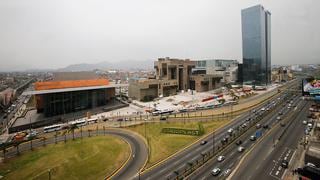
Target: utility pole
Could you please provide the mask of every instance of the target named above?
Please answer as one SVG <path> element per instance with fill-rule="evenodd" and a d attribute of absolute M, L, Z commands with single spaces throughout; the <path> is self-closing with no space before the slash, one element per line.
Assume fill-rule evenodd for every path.
<path fill-rule="evenodd" d="M 215 132 L 213 130 L 212 137 L 212 149 L 214 155 L 215 147 L 214 149 L 215 139 Z"/>

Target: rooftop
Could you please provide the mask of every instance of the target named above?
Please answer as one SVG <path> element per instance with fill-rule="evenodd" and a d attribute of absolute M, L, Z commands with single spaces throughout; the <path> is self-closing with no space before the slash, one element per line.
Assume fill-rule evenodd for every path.
<path fill-rule="evenodd" d="M 124 87 L 128 87 L 128 84 L 110 84 L 108 85 L 101 85 L 95 86 L 77 87 L 67 88 L 53 89 L 43 90 L 39 90 L 24 92 L 23 95 L 36 95 L 43 94 L 58 93 L 63 92 L 80 91 L 87 90 L 102 89 L 113 88 Z"/>
<path fill-rule="evenodd" d="M 105 86 L 109 85 L 109 81 L 106 79 L 92 79 L 88 80 L 74 80 L 58 81 L 35 82 L 35 90 L 47 90 L 55 89 L 74 88 L 84 87 L 99 86 Z"/>

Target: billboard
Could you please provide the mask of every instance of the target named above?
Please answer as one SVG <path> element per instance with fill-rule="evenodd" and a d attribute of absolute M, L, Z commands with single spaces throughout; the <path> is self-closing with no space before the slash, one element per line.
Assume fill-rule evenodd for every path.
<path fill-rule="evenodd" d="M 313 78 L 315 77 L 309 77 L 307 78 L 302 80 L 302 82 L 303 88 L 302 86 L 303 95 L 312 95 L 310 96 L 320 95 L 320 80 L 318 79 Z"/>

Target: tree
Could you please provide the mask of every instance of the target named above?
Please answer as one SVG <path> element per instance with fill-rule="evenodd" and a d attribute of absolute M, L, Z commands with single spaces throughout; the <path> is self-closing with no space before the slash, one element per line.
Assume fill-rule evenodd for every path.
<path fill-rule="evenodd" d="M 64 141 L 66 144 L 66 135 L 67 131 L 64 131 L 63 133 L 64 137 Z"/>
<path fill-rule="evenodd" d="M 3 161 L 5 161 L 6 155 L 5 157 L 7 150 L 6 151 L 7 146 L 6 143 L 5 145 L 4 143 L 2 148 L 3 154 Z"/>
<path fill-rule="evenodd" d="M 43 145 L 44 147 L 46 144 L 45 145 L 46 137 L 42 137 Z"/>
<path fill-rule="evenodd" d="M 16 152 L 18 156 L 20 153 L 19 147 L 20 143 L 21 142 L 17 142 L 13 145 L 16 147 Z"/>
<path fill-rule="evenodd" d="M 71 124 L 68 128 L 68 132 L 71 132 L 72 134 L 72 140 L 76 139 L 74 137 L 74 133 L 77 128 L 78 130 L 78 126 L 75 124 Z"/>

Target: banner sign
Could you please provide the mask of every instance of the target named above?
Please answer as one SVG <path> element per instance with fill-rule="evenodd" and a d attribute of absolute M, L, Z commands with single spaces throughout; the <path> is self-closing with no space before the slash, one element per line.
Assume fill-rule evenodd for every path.
<path fill-rule="evenodd" d="M 200 131 L 202 130 L 194 130 L 186 129 L 170 128 L 163 128 L 161 132 L 163 133 L 170 134 L 174 134 L 187 135 L 196 136 L 200 136 L 204 133 Z"/>

